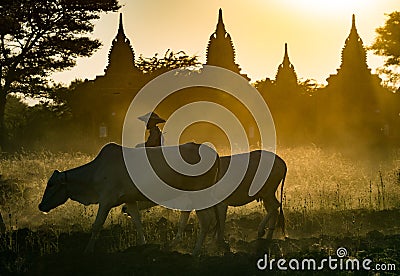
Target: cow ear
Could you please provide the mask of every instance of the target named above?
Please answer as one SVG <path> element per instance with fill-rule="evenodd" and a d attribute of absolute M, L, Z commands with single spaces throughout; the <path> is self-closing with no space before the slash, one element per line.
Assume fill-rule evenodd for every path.
<path fill-rule="evenodd" d="M 52 175 L 51 176 L 49 180 L 49 183 L 55 183 L 60 182 L 60 172 L 58 170 L 54 170 Z"/>
<path fill-rule="evenodd" d="M 55 178 L 59 173 L 59 171 L 58 170 L 54 170 L 50 178 L 51 180 L 51 178 Z"/>
<path fill-rule="evenodd" d="M 53 177 L 57 177 L 58 176 L 60 172 L 58 170 L 54 170 L 52 176 Z"/>

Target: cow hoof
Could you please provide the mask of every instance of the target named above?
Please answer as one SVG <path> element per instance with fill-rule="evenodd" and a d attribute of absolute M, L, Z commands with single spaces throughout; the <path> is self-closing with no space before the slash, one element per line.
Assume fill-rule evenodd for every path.
<path fill-rule="evenodd" d="M 85 256 L 86 255 L 93 254 L 94 253 L 94 249 L 92 248 L 87 247 L 84 251 Z"/>
<path fill-rule="evenodd" d="M 199 257 L 201 254 L 201 249 L 197 249 L 195 248 L 192 253 L 192 256 L 195 257 Z"/>
<path fill-rule="evenodd" d="M 144 240 L 138 240 L 137 245 L 142 246 L 140 245 L 145 245 L 146 243 L 146 241 Z"/>
<path fill-rule="evenodd" d="M 127 207 L 125 204 L 121 209 L 121 213 L 125 215 L 129 215 L 128 212 Z"/>
<path fill-rule="evenodd" d="M 170 242 L 169 242 L 168 246 L 170 247 L 174 247 L 178 245 L 181 241 L 181 240 L 180 238 L 176 238 L 174 239 Z"/>
<path fill-rule="evenodd" d="M 225 252 L 230 252 L 230 246 L 228 242 L 224 241 L 219 241 L 218 243 L 218 247 L 224 251 Z"/>

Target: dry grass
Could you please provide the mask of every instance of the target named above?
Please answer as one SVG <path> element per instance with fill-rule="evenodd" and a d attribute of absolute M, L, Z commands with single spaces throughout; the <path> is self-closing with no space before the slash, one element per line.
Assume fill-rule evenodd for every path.
<path fill-rule="evenodd" d="M 288 174 L 284 194 L 284 207 L 287 211 L 300 212 L 304 214 L 315 212 L 331 212 L 343 210 L 364 209 L 374 210 L 400 208 L 400 191 L 398 179 L 398 171 L 400 167 L 399 155 L 395 155 L 386 163 L 376 164 L 348 159 L 337 153 L 325 151 L 315 147 L 300 147 L 280 150 L 278 154 L 288 163 Z M 42 228 L 65 229 L 66 224 L 69 231 L 81 230 L 85 231 L 89 230 L 97 210 L 97 206 L 85 207 L 75 202 L 70 201 L 52 211 L 47 215 L 42 214 L 37 207 L 49 177 L 55 169 L 64 170 L 85 164 L 94 157 L 79 153 L 59 153 L 41 152 L 39 153 L 23 153 L 0 158 L 0 172 L 2 176 L 0 182 L 0 209 L 8 229 L 15 229 L 27 227 L 31 229 L 38 229 Z M 229 209 L 229 214 L 245 215 L 256 212 L 264 212 L 260 203 L 255 202 L 243 207 Z M 144 213 L 144 219 L 152 217 L 165 217 L 171 221 L 178 221 L 178 212 L 170 212 L 161 208 L 153 208 L 150 213 Z M 123 221 L 119 208 L 115 208 L 110 214 L 106 224 Z"/>
<path fill-rule="evenodd" d="M 27 227 L 35 229 L 47 224 L 54 224 L 62 218 L 63 222 L 69 225 L 73 225 L 79 222 L 82 227 L 88 227 L 82 217 L 92 216 L 93 212 L 92 208 L 86 208 L 74 202 L 68 202 L 64 205 L 56 209 L 47 216 L 38 211 L 38 207 L 48 179 L 55 169 L 64 170 L 84 164 L 91 160 L 93 157 L 79 153 L 74 154 L 64 153 L 59 153 L 42 152 L 38 153 L 21 153 L 1 158 L 0 163 L 1 184 L 0 197 L 0 209 L 8 227 L 13 229 Z"/>
<path fill-rule="evenodd" d="M 349 159 L 339 154 L 314 147 L 284 148 L 278 152 L 288 165 L 288 173 L 284 191 L 284 206 L 289 239 L 276 241 L 289 246 L 288 254 L 306 254 L 293 247 L 294 242 L 304 247 L 311 242 L 313 248 L 337 248 L 331 242 L 335 239 L 340 247 L 348 242 L 347 248 L 353 248 L 353 252 L 358 252 L 365 239 L 371 244 L 371 236 L 395 235 L 388 241 L 395 247 L 400 225 L 397 221 L 400 204 L 399 170 L 400 166 L 399 155 L 394 154 L 388 162 L 376 164 L 369 162 Z M 66 252 L 72 252 L 70 258 L 75 261 L 77 252 L 83 249 L 89 237 L 89 232 L 97 210 L 97 206 L 86 207 L 78 203 L 70 201 L 45 215 L 40 212 L 37 206 L 40 201 L 48 179 L 55 169 L 63 170 L 79 166 L 89 161 L 94 157 L 79 153 L 72 154 L 64 153 L 38 152 L 40 153 L 24 153 L 0 157 L 0 208 L 7 230 L 6 235 L 0 235 L 0 271 L 3 264 L 3 271 L 19 273 L 29 271 L 29 267 L 37 262 L 37 257 L 56 256 L 61 260 Z M 229 209 L 225 236 L 230 243 L 232 252 L 254 252 L 253 244 L 257 237 L 257 226 L 265 212 L 261 203 L 254 202 L 245 206 Z M 137 235 L 132 222 L 122 215 L 119 208 L 114 208 L 109 215 L 97 246 L 102 252 L 121 252 L 135 245 Z M 175 236 L 179 215 L 179 211 L 171 211 L 158 206 L 142 213 L 146 238 L 149 243 L 164 246 Z M 196 219 L 193 213 L 185 233 L 183 242 L 177 250 L 187 253 L 193 248 L 197 234 Z M 371 253 L 386 257 L 385 253 L 373 247 Z M 140 253 L 143 261 L 154 253 L 144 255 Z M 380 246 L 382 240 L 372 243 Z M 394 249 L 388 256 L 396 255 Z M 279 231 L 275 231 L 275 236 L 279 238 Z M 142 247 L 134 247 L 139 251 Z M 278 254 L 282 254 L 280 246 Z M 71 265 L 67 264 L 64 269 Z"/>
<path fill-rule="evenodd" d="M 375 210 L 396 208 L 400 207 L 400 185 L 398 177 L 400 166 L 400 157 L 396 152 L 389 160 L 382 162 L 371 159 L 360 158 L 357 160 L 346 157 L 338 153 L 326 151 L 315 147 L 285 149 L 281 151 L 279 155 L 287 162 L 288 168 L 287 184 L 285 188 L 285 206 L 290 209 L 297 210 L 305 209 L 308 210 L 315 210 L 327 212 L 340 210 L 363 209 L 375 209 Z"/>

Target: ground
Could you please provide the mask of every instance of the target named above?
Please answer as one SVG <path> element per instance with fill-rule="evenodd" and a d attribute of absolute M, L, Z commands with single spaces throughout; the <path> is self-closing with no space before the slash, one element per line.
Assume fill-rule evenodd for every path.
<path fill-rule="evenodd" d="M 257 268 L 257 261 L 267 253 L 269 259 L 275 258 L 294 259 L 314 258 L 318 261 L 329 256 L 336 257 L 336 250 L 341 247 L 346 248 L 348 253 L 346 257 L 356 258 L 360 260 L 368 258 L 375 264 L 394 264 L 398 270 L 400 266 L 400 234 L 396 234 L 400 228 L 400 210 L 370 211 L 364 209 L 351 212 L 343 212 L 328 215 L 322 214 L 329 221 L 349 220 L 353 226 L 347 233 L 340 232 L 333 234 L 341 227 L 331 227 L 325 235 L 316 215 L 311 219 L 296 213 L 287 213 L 287 236 L 284 237 L 278 233 L 272 242 L 262 239 L 255 239 L 257 225 L 262 213 L 254 212 L 244 216 L 233 214 L 228 218 L 226 235 L 231 247 L 231 252 L 224 252 L 213 247 L 211 237 L 208 241 L 200 257 L 193 257 L 189 253 L 193 247 L 197 232 L 196 220 L 192 218 L 186 230 L 184 242 L 173 248 L 167 248 L 177 227 L 164 216 L 148 218 L 145 222 L 145 229 L 152 228 L 150 243 L 142 246 L 135 245 L 124 248 L 124 241 L 135 240 L 136 234 L 129 221 L 124 224 L 110 224 L 102 232 L 94 254 L 84 254 L 83 250 L 89 238 L 89 233 L 85 231 L 73 231 L 66 233 L 43 229 L 36 231 L 21 229 L 1 236 L 3 247 L 0 254 L 0 275 L 15 274 L 40 275 L 207 275 L 254 275 L 271 273 L 269 268 L 263 271 Z M 297 233 L 296 225 L 302 220 L 306 226 L 300 237 Z M 325 265 L 324 274 L 335 274 L 347 273 L 339 270 L 332 271 Z M 292 275 L 300 272 L 290 270 L 287 274 Z M 278 269 L 274 265 L 273 272 L 278 274 Z M 389 275 L 397 271 L 385 271 Z M 361 269 L 358 273 L 363 274 L 367 272 Z M 154 211 L 157 215 L 161 212 Z"/>
<path fill-rule="evenodd" d="M 117 207 L 110 212 L 93 254 L 87 255 L 82 253 L 90 236 L 90 228 L 97 210 L 97 206 L 86 207 L 71 200 L 46 215 L 40 212 L 37 207 L 49 178 L 55 169 L 64 170 L 85 164 L 94 158 L 90 155 L 79 153 L 24 152 L 0 157 L 0 210 L 6 227 L 0 227 L 0 275 L 225 275 L 304 274 L 296 270 L 280 271 L 277 267 L 277 259 L 285 259 L 287 263 L 294 259 L 301 260 L 315 258 L 317 265 L 325 258 L 337 258 L 337 248 L 346 248 L 347 255 L 339 260 L 372 260 L 370 268 L 380 265 L 387 271 L 351 271 L 350 274 L 365 275 L 400 275 L 400 174 L 400 151 L 395 151 L 382 162 L 375 157 L 349 158 L 337 152 L 311 146 L 305 147 L 281 149 L 278 154 L 287 162 L 288 173 L 284 188 L 283 205 L 286 221 L 286 234 L 276 229 L 272 242 L 257 238 L 257 227 L 265 212 L 260 202 L 253 202 L 247 206 L 228 209 L 225 238 L 230 245 L 230 252 L 225 252 L 215 247 L 210 236 L 200 256 L 194 257 L 190 255 L 195 243 L 198 232 L 197 218 L 192 214 L 182 242 L 175 246 L 169 246 L 177 231 L 179 212 L 156 207 L 142 213 L 147 245 L 137 246 L 134 225 L 131 219 L 121 213 L 121 207 Z M 257 263 L 266 253 L 268 260 L 276 259 L 272 269 L 258 270 Z M 349 271 L 337 269 L 332 271 L 326 264 L 322 274 L 347 275 Z"/>

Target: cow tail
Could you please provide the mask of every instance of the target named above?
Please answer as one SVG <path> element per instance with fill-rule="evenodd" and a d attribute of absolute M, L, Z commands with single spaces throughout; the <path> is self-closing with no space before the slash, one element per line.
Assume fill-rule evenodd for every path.
<path fill-rule="evenodd" d="M 215 237 L 221 233 L 220 216 L 219 212 L 218 211 L 218 206 L 220 203 L 216 205 L 215 205 L 212 207 L 214 211 L 216 220 L 216 222 L 213 235 Z M 217 171 L 215 179 L 215 183 L 214 186 L 220 179 L 219 180 L 220 164 L 220 159 L 218 153 L 217 155 L 216 163 L 217 167 Z"/>
<path fill-rule="evenodd" d="M 281 188 L 281 196 L 280 205 L 280 209 L 278 217 L 277 226 L 281 228 L 282 230 L 283 235 L 285 235 L 285 219 L 284 217 L 282 203 L 283 205 L 283 192 L 284 184 L 286 176 L 287 170 L 286 165 L 285 167 L 285 171 L 282 179 Z"/>
<path fill-rule="evenodd" d="M 216 222 L 212 231 L 212 235 L 213 237 L 217 237 L 217 235 L 218 235 L 220 231 L 220 227 L 219 214 L 217 207 L 219 205 L 216 205 L 211 208 L 213 208 L 216 220 Z"/>

